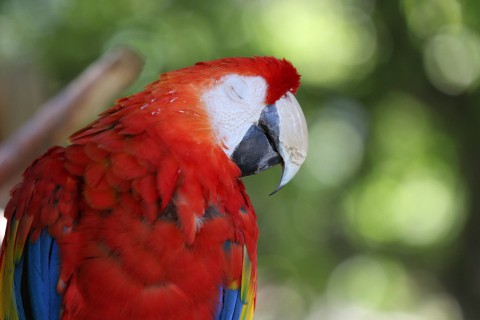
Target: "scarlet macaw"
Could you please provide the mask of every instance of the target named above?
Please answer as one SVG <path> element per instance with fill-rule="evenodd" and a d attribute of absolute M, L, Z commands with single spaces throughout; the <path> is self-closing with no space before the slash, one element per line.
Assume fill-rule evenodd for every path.
<path fill-rule="evenodd" d="M 5 211 L 8 224 L 0 258 L 0 318 L 8 319 L 253 319 L 257 274 L 257 242 L 258 232 L 255 213 L 239 177 L 253 174 L 282 163 L 283 173 L 279 188 L 292 179 L 305 159 L 307 151 L 307 132 L 305 118 L 294 96 L 301 78 L 290 62 L 270 57 L 249 58 L 227 58 L 203 63 L 167 73 L 138 93 L 120 100 L 91 124 L 71 136 L 71 146 L 51 148 L 25 170 L 22 182 L 13 189 Z"/>

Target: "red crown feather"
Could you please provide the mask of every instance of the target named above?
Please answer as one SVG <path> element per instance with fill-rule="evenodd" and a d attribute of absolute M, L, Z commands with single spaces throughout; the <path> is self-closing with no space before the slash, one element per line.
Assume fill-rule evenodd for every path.
<path fill-rule="evenodd" d="M 218 60 L 197 63 L 195 66 L 205 67 L 220 71 L 220 76 L 226 71 L 230 73 L 237 73 L 241 75 L 262 76 L 268 84 L 266 100 L 266 104 L 273 104 L 288 91 L 295 93 L 300 85 L 300 76 L 295 68 L 290 62 L 285 59 L 278 59 L 274 57 L 260 57 L 250 57 L 226 58 Z"/>

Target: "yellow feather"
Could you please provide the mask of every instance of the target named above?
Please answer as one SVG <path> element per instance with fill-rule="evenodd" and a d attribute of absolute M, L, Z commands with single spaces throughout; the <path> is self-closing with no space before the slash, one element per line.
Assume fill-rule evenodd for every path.
<path fill-rule="evenodd" d="M 9 235 L 5 235 L 9 237 L 6 241 L 6 246 L 0 272 L 0 318 L 3 320 L 5 319 L 18 320 L 18 312 L 16 306 L 15 295 L 13 291 L 14 275 L 15 264 L 14 255 L 14 247 L 18 226 L 18 220 L 13 220 L 10 229 Z"/>
<path fill-rule="evenodd" d="M 241 298 L 243 302 L 247 302 L 247 297 L 250 285 L 251 271 L 251 264 L 246 247 L 244 245 L 244 249 L 243 264 L 242 269 L 241 290 Z"/>
<path fill-rule="evenodd" d="M 256 277 L 252 275 L 252 267 L 251 262 L 249 258 L 248 253 L 246 246 L 244 246 L 244 253 L 242 270 L 241 289 L 241 299 L 244 304 L 242 308 L 240 319 L 245 320 L 252 320 L 253 318 L 255 303 L 255 287 Z"/>

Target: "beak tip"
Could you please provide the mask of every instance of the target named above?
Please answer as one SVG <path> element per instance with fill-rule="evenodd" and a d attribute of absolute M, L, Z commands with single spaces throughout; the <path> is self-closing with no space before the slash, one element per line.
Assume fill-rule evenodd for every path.
<path fill-rule="evenodd" d="M 278 192 L 283 186 L 279 184 L 275 190 L 268 195 L 271 196 L 272 196 Z"/>
<path fill-rule="evenodd" d="M 283 167 L 281 180 L 276 188 L 269 196 L 271 196 L 275 194 L 292 179 L 296 175 L 300 168 L 300 165 L 296 165 L 291 163 L 286 165 L 282 163 L 282 169 Z"/>

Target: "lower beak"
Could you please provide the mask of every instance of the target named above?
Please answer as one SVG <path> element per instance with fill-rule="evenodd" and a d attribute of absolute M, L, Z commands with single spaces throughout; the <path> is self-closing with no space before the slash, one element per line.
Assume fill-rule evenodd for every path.
<path fill-rule="evenodd" d="M 278 186 L 272 194 L 276 192 L 285 185 L 295 176 L 306 157 L 308 149 L 308 135 L 306 122 L 302 111 L 297 101 L 292 93 L 288 92 L 273 105 L 267 105 L 262 112 L 259 121 L 252 125 L 232 154 L 232 160 L 238 165 L 242 172 L 242 176 L 246 176 L 258 173 L 271 167 L 278 164 L 282 164 L 283 169 L 281 181 Z"/>

